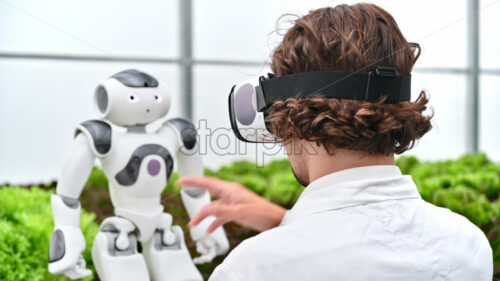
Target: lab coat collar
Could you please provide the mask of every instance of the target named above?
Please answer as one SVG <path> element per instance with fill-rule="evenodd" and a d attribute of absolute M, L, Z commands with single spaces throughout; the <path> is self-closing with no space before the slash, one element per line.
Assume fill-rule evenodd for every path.
<path fill-rule="evenodd" d="M 300 196 L 297 202 L 288 213 L 282 224 L 287 224 L 294 220 L 304 216 L 322 212 L 335 210 L 344 208 L 390 200 L 421 198 L 415 185 L 410 176 L 402 175 L 398 167 L 394 165 L 381 165 L 377 166 L 367 166 L 348 169 L 326 175 L 311 182 Z"/>

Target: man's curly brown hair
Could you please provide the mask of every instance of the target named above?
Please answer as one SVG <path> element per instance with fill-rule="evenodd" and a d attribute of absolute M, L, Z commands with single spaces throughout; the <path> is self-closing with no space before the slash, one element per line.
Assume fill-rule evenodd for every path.
<path fill-rule="evenodd" d="M 406 41 L 392 16 L 380 7 L 372 4 L 357 4 L 352 6 L 342 5 L 314 10 L 294 22 L 294 26 L 287 31 L 280 45 L 273 51 L 271 69 L 277 76 L 310 71 L 344 71 L 368 73 L 378 65 L 395 67 L 399 73 L 406 74 L 410 72 L 420 54 L 420 45 Z M 293 98 L 273 103 L 267 111 L 266 121 L 269 122 L 269 129 L 277 136 L 286 142 L 295 139 L 302 139 L 313 141 L 322 146 L 330 153 L 334 153 L 335 148 L 347 149 L 365 152 L 369 154 L 382 154 L 401 153 L 412 148 L 417 140 L 430 130 L 432 114 L 423 116 L 429 99 L 423 90 L 415 102 L 408 101 L 391 104 L 385 102 L 384 98 L 377 102 L 331 99 L 319 97 L 301 99 Z"/>

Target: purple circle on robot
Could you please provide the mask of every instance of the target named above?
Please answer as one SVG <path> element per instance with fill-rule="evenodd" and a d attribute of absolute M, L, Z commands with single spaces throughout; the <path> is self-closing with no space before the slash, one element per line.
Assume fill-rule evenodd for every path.
<path fill-rule="evenodd" d="M 161 166 L 160 162 L 157 160 L 153 159 L 148 162 L 147 167 L 148 172 L 151 176 L 155 176 L 159 173 Z"/>

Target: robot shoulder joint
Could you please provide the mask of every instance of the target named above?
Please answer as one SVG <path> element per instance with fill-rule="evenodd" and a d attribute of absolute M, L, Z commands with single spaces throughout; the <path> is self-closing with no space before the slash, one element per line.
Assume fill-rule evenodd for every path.
<path fill-rule="evenodd" d="M 88 120 L 78 125 L 75 134 L 75 138 L 79 133 L 83 133 L 88 139 L 91 144 L 91 151 L 99 157 L 103 157 L 107 155 L 111 148 L 111 144 L 112 130 L 111 126 L 107 123 L 103 121 L 97 120 Z"/>
<path fill-rule="evenodd" d="M 195 126 L 188 120 L 181 118 L 175 118 L 167 121 L 167 123 L 173 125 L 178 131 L 180 135 L 182 141 L 185 148 L 190 149 L 194 148 L 196 144 L 197 140 L 197 132 Z"/>

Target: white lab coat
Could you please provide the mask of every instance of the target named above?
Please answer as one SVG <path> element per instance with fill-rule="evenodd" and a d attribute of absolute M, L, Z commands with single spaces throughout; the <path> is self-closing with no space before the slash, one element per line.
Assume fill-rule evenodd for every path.
<path fill-rule="evenodd" d="M 248 239 L 235 248 L 211 276 L 210 281 L 268 280 L 277 281 L 311 280 L 358 281 L 408 281 L 437 280 L 464 281 L 492 281 L 493 270 L 492 250 L 483 232 L 464 217 L 443 208 L 437 207 L 422 200 L 410 176 L 404 176 L 396 166 L 368 166 L 341 171 L 317 179 L 306 188 L 293 208 L 288 212 L 280 226 Z"/>

